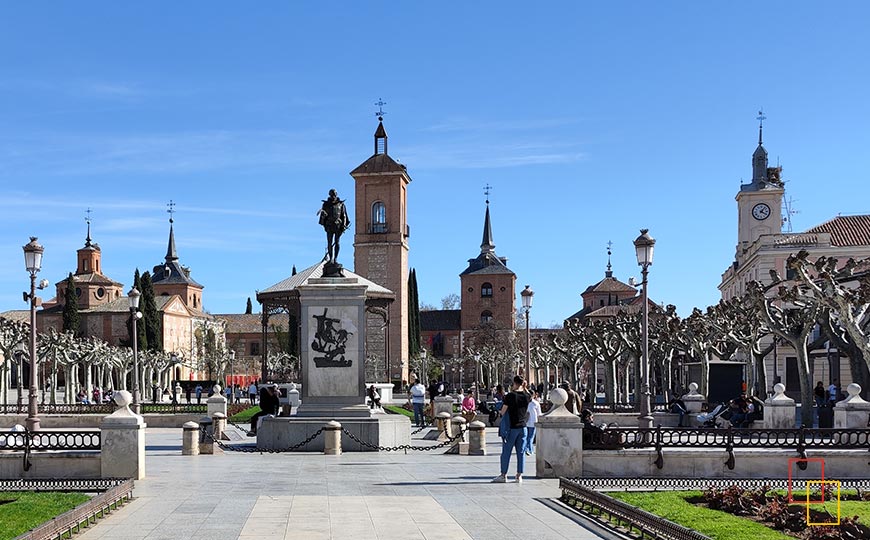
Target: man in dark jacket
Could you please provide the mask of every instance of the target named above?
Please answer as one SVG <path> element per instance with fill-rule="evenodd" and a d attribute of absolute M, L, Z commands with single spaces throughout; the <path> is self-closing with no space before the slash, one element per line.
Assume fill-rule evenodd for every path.
<path fill-rule="evenodd" d="M 277 416 L 278 411 L 280 407 L 280 401 L 278 396 L 276 384 L 264 385 L 260 390 L 260 401 L 259 406 L 261 410 L 253 415 L 251 419 L 251 429 L 248 433 L 248 436 L 256 436 L 259 419 L 264 416 L 271 415 Z"/>

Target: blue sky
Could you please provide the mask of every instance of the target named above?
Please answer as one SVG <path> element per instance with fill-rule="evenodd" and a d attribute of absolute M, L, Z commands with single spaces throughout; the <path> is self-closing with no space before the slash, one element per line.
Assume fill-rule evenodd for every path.
<path fill-rule="evenodd" d="M 613 271 L 622 280 L 638 273 L 631 242 L 645 226 L 658 241 L 649 294 L 656 300 L 676 304 L 682 313 L 717 302 L 720 274 L 733 259 L 737 224 L 735 196 L 741 181 L 750 179 L 759 106 L 766 110 L 765 145 L 773 162 L 780 161 L 795 208 L 794 230 L 803 230 L 841 213 L 870 213 L 868 194 L 870 5 L 860 2 L 789 2 L 452 2 L 263 2 L 247 5 L 225 2 L 197 2 L 5 4 L 0 18 L 0 310 L 26 308 L 19 293 L 28 285 L 21 247 L 34 234 L 46 247 L 42 277 L 56 283 L 75 267 L 75 250 L 84 244 L 86 208 L 93 209 L 93 239 L 102 245 L 104 273 L 129 287 L 135 267 L 145 270 L 163 261 L 168 231 L 166 202 L 175 200 L 178 255 L 204 289 L 205 308 L 214 313 L 242 312 L 247 297 L 321 258 L 323 240 L 314 213 L 330 187 L 353 200 L 353 180 L 347 173 L 371 155 L 375 101 L 384 98 L 390 153 L 407 165 L 414 182 L 410 185 L 411 266 L 417 268 L 421 300 L 433 304 L 459 289 L 458 274 L 479 251 L 484 206 L 483 185 L 490 183 L 495 244 L 518 276 L 518 292 L 526 282 L 536 290 L 533 325 L 549 326 L 579 309 L 581 291 L 604 276 L 606 242 L 614 242 Z"/>

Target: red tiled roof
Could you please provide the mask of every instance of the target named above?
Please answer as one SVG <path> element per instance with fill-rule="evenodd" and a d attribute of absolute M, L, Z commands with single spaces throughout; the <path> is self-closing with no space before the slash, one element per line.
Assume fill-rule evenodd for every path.
<path fill-rule="evenodd" d="M 624 283 L 613 277 L 607 277 L 597 283 L 588 287 L 583 294 L 594 292 L 601 292 L 605 293 L 610 292 L 629 292 L 636 294 L 637 290 L 629 285 Z"/>
<path fill-rule="evenodd" d="M 827 233 L 831 234 L 831 241 L 834 246 L 842 247 L 853 246 L 866 246 L 870 245 L 870 215 L 854 215 L 852 216 L 839 216 L 807 230 L 806 233 Z"/>

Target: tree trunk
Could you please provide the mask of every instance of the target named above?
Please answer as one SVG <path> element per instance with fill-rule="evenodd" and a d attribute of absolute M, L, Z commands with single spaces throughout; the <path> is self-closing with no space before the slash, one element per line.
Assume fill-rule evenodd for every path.
<path fill-rule="evenodd" d="M 604 379 L 605 385 L 605 401 L 608 403 L 615 403 L 617 400 L 616 396 L 617 390 L 617 380 L 616 365 L 615 361 L 605 361 L 604 365 L 605 369 Z"/>
<path fill-rule="evenodd" d="M 766 360 L 766 356 L 759 353 L 753 349 L 751 352 L 753 359 L 753 365 L 755 373 L 755 392 L 756 396 L 763 400 L 766 399 L 768 391 L 770 390 L 767 383 Z"/>
<path fill-rule="evenodd" d="M 804 340 L 791 341 L 791 345 L 795 350 L 797 357 L 797 364 L 799 379 L 801 390 L 801 422 L 805 427 L 813 427 L 814 408 L 813 389 L 811 377 L 811 367 L 805 338 Z"/>
<path fill-rule="evenodd" d="M 709 379 L 709 367 L 710 355 L 709 351 L 704 351 L 701 357 L 701 374 L 699 382 L 698 380 L 699 392 L 700 394 L 706 397 L 708 395 Z"/>

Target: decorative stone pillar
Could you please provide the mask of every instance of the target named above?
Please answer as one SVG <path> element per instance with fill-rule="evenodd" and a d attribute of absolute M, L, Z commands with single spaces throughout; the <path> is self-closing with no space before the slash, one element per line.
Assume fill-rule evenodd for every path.
<path fill-rule="evenodd" d="M 834 427 L 837 429 L 867 429 L 870 418 L 870 403 L 860 398 L 861 386 L 855 383 L 851 383 L 847 388 L 848 397 L 837 403 L 834 412 Z"/>
<path fill-rule="evenodd" d="M 535 452 L 536 468 L 537 476 L 545 478 L 570 477 L 582 476 L 583 470 L 583 456 L 582 452 L 583 440 L 583 425 L 580 417 L 568 411 L 565 405 L 569 396 L 564 389 L 558 388 L 550 391 L 549 398 L 553 406 L 550 412 L 539 417 L 536 423 L 536 430 L 537 442 Z"/>
<path fill-rule="evenodd" d="M 288 392 L 288 401 L 291 408 L 298 408 L 300 404 L 300 393 L 295 383 L 291 383 Z"/>
<path fill-rule="evenodd" d="M 468 425 L 469 447 L 469 455 L 486 455 L 486 436 L 485 431 L 486 425 L 480 421 L 473 421 Z"/>
<path fill-rule="evenodd" d="M 224 432 L 226 431 L 227 423 L 227 415 L 219 412 L 212 415 L 214 438 L 215 440 L 219 441 L 224 439 Z"/>
<path fill-rule="evenodd" d="M 450 422 L 451 414 L 444 412 L 442 412 L 435 415 L 436 426 L 439 431 L 439 440 L 446 440 L 447 436 L 448 426 Z"/>
<path fill-rule="evenodd" d="M 324 455 L 341 455 L 342 453 L 341 439 L 342 431 L 342 425 L 333 419 L 324 426 Z"/>
<path fill-rule="evenodd" d="M 214 426 L 211 418 L 207 417 L 203 417 L 199 423 L 200 428 L 199 445 L 199 454 L 214 454 L 214 446 L 213 439 L 214 433 L 213 428 Z"/>
<path fill-rule="evenodd" d="M 702 395 L 697 392 L 698 388 L 698 384 L 693 382 L 689 384 L 689 392 L 681 398 L 686 405 L 687 413 L 692 414 L 700 413 L 704 402 L 707 396 Z"/>
<path fill-rule="evenodd" d="M 181 402 L 182 388 L 180 384 L 181 383 L 176 382 L 176 384 L 173 388 L 173 392 L 174 398 L 176 404 L 180 404 Z"/>
<path fill-rule="evenodd" d="M 132 396 L 128 391 L 122 390 L 114 393 L 113 400 L 118 407 L 116 411 L 110 415 L 103 418 L 100 426 L 101 432 L 101 477 L 106 478 L 124 478 L 141 479 L 145 478 L 145 432 L 146 424 L 141 416 L 137 415 L 130 410 L 129 406 L 132 402 Z"/>
<path fill-rule="evenodd" d="M 207 399 L 207 414 L 209 417 L 213 417 L 215 413 L 221 413 L 225 415 L 227 414 L 227 399 L 222 394 L 222 387 L 216 384 L 213 388 L 213 395 Z"/>
<path fill-rule="evenodd" d="M 196 422 L 190 421 L 183 424 L 183 438 L 182 455 L 192 455 L 194 456 L 199 455 L 199 424 Z"/>
<path fill-rule="evenodd" d="M 432 400 L 433 408 L 433 414 L 437 417 L 439 413 L 446 412 L 449 418 L 453 416 L 453 398 L 448 396 L 440 396 L 436 397 Z"/>
<path fill-rule="evenodd" d="M 793 429 L 795 426 L 795 414 L 796 408 L 795 401 L 791 398 L 784 394 L 785 390 L 785 386 L 781 383 L 777 383 L 774 387 L 774 395 L 766 400 L 764 406 L 763 427 L 770 429 Z"/>

